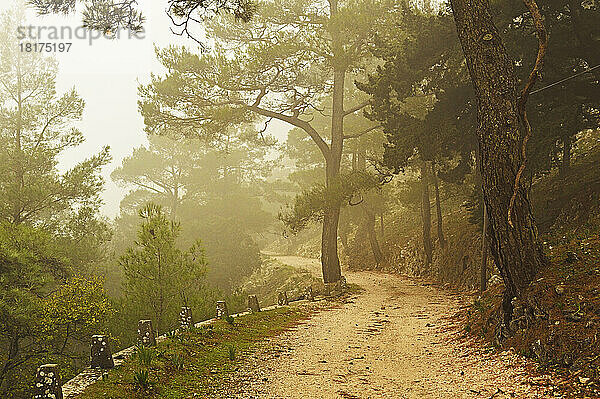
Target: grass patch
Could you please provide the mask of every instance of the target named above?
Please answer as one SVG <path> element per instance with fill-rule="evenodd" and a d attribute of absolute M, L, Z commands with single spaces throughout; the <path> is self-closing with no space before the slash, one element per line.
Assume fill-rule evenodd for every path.
<path fill-rule="evenodd" d="M 109 373 L 109 377 L 88 387 L 78 399 L 172 398 L 184 398 L 195 394 L 200 397 L 207 397 L 218 388 L 226 376 L 235 370 L 238 366 L 253 350 L 256 344 L 266 337 L 277 335 L 308 316 L 308 310 L 292 307 L 286 307 L 239 317 L 232 324 L 220 320 L 209 326 L 191 330 L 176 336 L 169 337 L 154 349 L 150 362 L 147 354 L 143 354 L 144 361 L 138 356 L 129 359 L 125 364 Z"/>

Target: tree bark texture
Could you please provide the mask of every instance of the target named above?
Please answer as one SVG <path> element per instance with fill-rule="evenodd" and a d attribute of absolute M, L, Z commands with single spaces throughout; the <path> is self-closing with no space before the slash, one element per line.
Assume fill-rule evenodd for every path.
<path fill-rule="evenodd" d="M 334 72 L 334 80 L 331 133 L 332 139 L 328 159 L 326 159 L 326 183 L 328 187 L 339 177 L 343 146 L 344 92 L 345 76 L 345 69 L 336 69 Z M 322 254 L 321 259 L 324 283 L 333 283 L 339 280 L 341 276 L 340 262 L 338 255 L 338 228 L 341 204 L 326 210 L 323 221 L 322 241 L 321 252 Z"/>
<path fill-rule="evenodd" d="M 489 219 L 488 237 L 490 241 L 490 250 L 504 281 L 506 288 L 503 305 L 506 323 L 512 316 L 511 299 L 516 296 L 521 298 L 538 271 L 546 263 L 539 241 L 528 195 L 528 186 L 520 184 L 513 190 L 518 171 L 524 160 L 521 150 L 526 131 L 521 125 L 518 111 L 517 84 L 513 61 L 509 56 L 492 18 L 488 0 L 451 0 L 457 30 L 477 97 L 478 125 L 477 130 L 484 199 Z M 507 218 L 513 191 L 516 191 L 511 221 Z"/>

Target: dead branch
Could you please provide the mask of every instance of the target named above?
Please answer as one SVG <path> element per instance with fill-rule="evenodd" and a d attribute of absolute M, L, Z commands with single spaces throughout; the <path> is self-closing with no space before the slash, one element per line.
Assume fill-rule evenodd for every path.
<path fill-rule="evenodd" d="M 535 64 L 524 87 L 518 100 L 518 112 L 525 130 L 525 136 L 523 140 L 521 151 L 522 151 L 522 163 L 517 173 L 513 189 L 513 194 L 510 200 L 508 212 L 508 222 L 510 226 L 514 228 L 512 221 L 512 213 L 518 190 L 520 180 L 526 166 L 527 156 L 527 144 L 531 136 L 532 129 L 527 116 L 526 107 L 527 102 L 532 89 L 535 84 L 541 77 L 541 71 L 547 49 L 548 41 L 548 34 L 543 22 L 542 16 L 535 0 L 522 0 L 530 11 L 538 37 L 538 51 Z"/>

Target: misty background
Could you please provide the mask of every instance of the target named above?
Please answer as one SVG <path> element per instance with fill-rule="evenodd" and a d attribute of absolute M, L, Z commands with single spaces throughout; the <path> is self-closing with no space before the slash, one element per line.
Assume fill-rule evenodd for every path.
<path fill-rule="evenodd" d="M 70 51 L 51 54 L 59 63 L 57 86 L 59 93 L 75 87 L 86 103 L 82 119 L 78 124 L 86 139 L 82 145 L 63 154 L 59 167 L 63 172 L 76 163 L 96 153 L 104 146 L 110 146 L 113 161 L 102 169 L 106 183 L 102 196 L 104 203 L 101 210 L 104 215 L 111 218 L 118 215 L 120 202 L 129 190 L 116 184 L 110 177 L 111 172 L 120 165 L 124 157 L 129 156 L 134 148 L 148 144 L 142 117 L 138 111 L 138 87 L 140 83 L 147 83 L 150 72 L 165 73 L 155 55 L 155 46 L 161 48 L 171 45 L 185 45 L 197 51 L 200 47 L 193 40 L 174 34 L 171 30 L 171 22 L 163 5 L 150 2 L 145 5 L 144 14 L 147 19 L 141 39 L 130 38 L 125 31 L 119 39 L 99 38 L 89 43 L 89 31 L 86 39 L 60 40 L 56 43 L 73 41 Z M 26 26 L 62 27 L 69 26 L 74 30 L 81 26 L 81 18 L 79 14 L 39 16 L 31 7 L 26 13 Z M 283 123 L 274 120 L 269 127 L 267 133 L 284 141 L 290 128 Z M 9 0 L 0 4 L 0 12 L 26 3 L 19 0 Z M 19 27 L 15 24 L 15 37 Z"/>

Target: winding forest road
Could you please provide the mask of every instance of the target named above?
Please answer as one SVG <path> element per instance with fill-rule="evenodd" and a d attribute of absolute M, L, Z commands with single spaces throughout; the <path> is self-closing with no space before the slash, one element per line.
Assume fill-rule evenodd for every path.
<path fill-rule="evenodd" d="M 398 275 L 369 272 L 345 273 L 349 282 L 359 284 L 366 292 L 339 306 L 317 312 L 307 321 L 271 340 L 254 355 L 235 385 L 244 384 L 243 392 L 236 392 L 234 397 L 253 398 L 309 399 L 428 398 L 452 399 L 463 398 L 554 398 L 543 378 L 530 377 L 526 370 L 526 363 L 512 352 L 494 354 L 477 344 L 460 339 L 457 327 L 449 319 L 460 305 L 460 298 L 450 293 L 431 286 L 424 286 Z M 285 263 L 320 273 L 320 265 L 316 260 L 286 256 L 276 258 Z"/>

